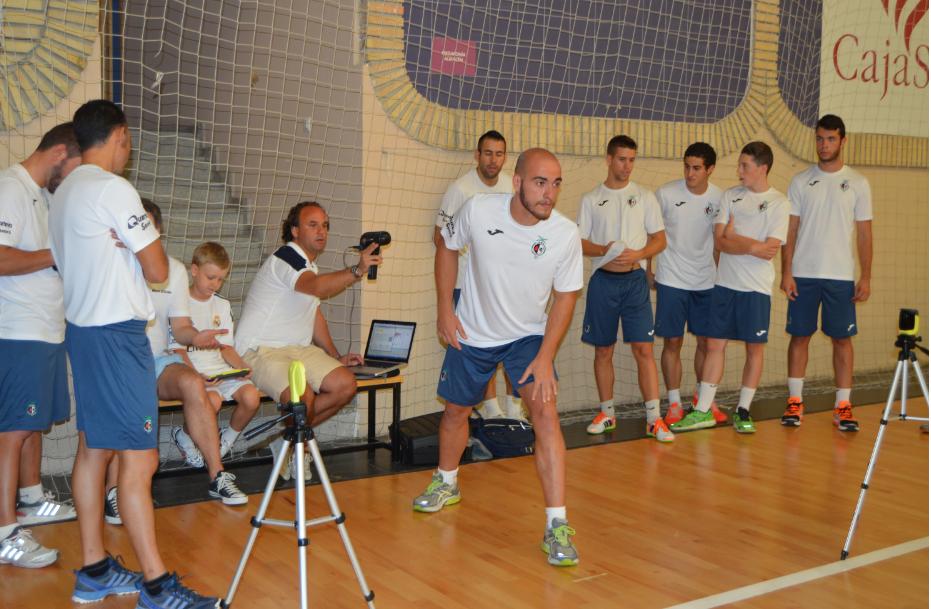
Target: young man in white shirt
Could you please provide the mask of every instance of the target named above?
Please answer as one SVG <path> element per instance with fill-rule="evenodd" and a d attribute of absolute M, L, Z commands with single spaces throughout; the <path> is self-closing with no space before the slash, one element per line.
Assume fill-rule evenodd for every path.
<path fill-rule="evenodd" d="M 61 281 L 48 246 L 48 196 L 81 161 L 80 151 L 70 122 L 55 127 L 43 136 L 36 150 L 20 164 L 15 164 L 0 173 L 0 564 L 34 568 L 50 565 L 57 560 L 58 551 L 41 546 L 23 526 L 70 519 L 76 516 L 75 508 L 54 500 L 43 491 L 40 475 L 42 432 L 70 416 L 64 335 L 64 312 Z"/>
<path fill-rule="evenodd" d="M 433 237 L 434 244 L 438 248 L 445 247 L 440 231 L 455 215 L 466 201 L 477 194 L 499 193 L 512 194 L 512 174 L 502 170 L 507 160 L 506 140 L 499 131 L 489 130 L 480 137 L 474 154 L 476 167 L 455 181 L 444 194 L 438 214 Z M 511 380 L 505 372 L 506 395 L 506 411 L 503 414 L 497 400 L 497 389 L 494 375 L 485 391 L 483 403 L 477 408 L 485 418 L 505 416 L 509 418 L 523 418 L 520 400 L 514 393 Z M 453 293 L 454 305 L 458 304 L 469 253 L 468 248 L 463 248 L 460 252 L 456 287 Z"/>
<path fill-rule="evenodd" d="M 93 100 L 82 105 L 74 115 L 74 129 L 84 162 L 63 181 L 52 201 L 49 219 L 50 248 L 63 280 L 66 327 L 65 341 L 72 370 L 79 438 L 72 479 L 79 524 L 83 567 L 77 571 L 73 600 L 92 603 L 111 595 L 140 593 L 140 606 L 156 608 L 180 606 L 196 609 L 212 608 L 219 600 L 203 597 L 182 585 L 177 575 L 167 572 L 157 547 L 151 489 L 152 476 L 158 466 L 158 410 L 154 362 L 144 328 L 154 313 L 146 281 L 161 282 L 168 278 L 168 263 L 155 228 L 143 209 L 137 191 L 121 176 L 131 153 L 130 134 L 124 113 L 109 100 Z M 120 512 L 142 573 L 130 571 L 106 553 L 103 535 L 105 472 L 114 452 L 119 455 Z M 126 247 L 114 247 L 114 237 Z"/>
<path fill-rule="evenodd" d="M 739 433 L 755 433 L 755 427 L 750 414 L 750 406 L 762 373 L 765 346 L 768 338 L 772 286 L 775 276 L 772 260 L 785 240 L 788 227 L 789 203 L 784 196 L 769 185 L 768 174 L 773 164 L 773 152 L 767 144 L 757 141 L 744 146 L 738 160 L 738 176 L 742 185 L 727 190 L 723 195 L 719 214 L 715 222 L 715 246 L 721 252 L 711 304 L 711 322 L 708 330 L 707 351 L 702 372 L 697 406 L 680 421 L 671 426 L 674 432 L 711 427 L 717 424 L 710 409 L 724 369 L 725 351 L 729 339 L 745 342 L 746 354 L 738 405 L 733 416 L 734 429 Z"/>
<path fill-rule="evenodd" d="M 791 208 L 787 241 L 782 251 L 782 290 L 789 298 L 786 330 L 791 336 L 788 352 L 788 404 L 781 421 L 786 426 L 801 426 L 804 410 L 802 394 L 810 340 L 817 328 L 818 309 L 821 308 L 821 329 L 832 341 L 836 391 L 833 422 L 841 432 L 859 431 L 858 421 L 854 418 L 850 401 L 854 358 L 852 338 L 857 332 L 855 303 L 868 301 L 870 293 L 872 254 L 872 203 L 870 186 L 864 176 L 844 164 L 843 147 L 846 142 L 845 125 L 839 116 L 828 114 L 819 119 L 815 132 L 818 163 L 797 175 L 790 184 L 789 193 Z M 861 278 L 854 284 L 855 270 L 852 236 L 855 232 Z"/>
<path fill-rule="evenodd" d="M 684 414 L 680 389 L 682 377 L 681 349 L 687 322 L 689 332 L 695 335 L 697 343 L 694 358 L 696 380 L 695 403 L 706 351 L 707 326 L 711 315 L 711 294 L 715 278 L 717 257 L 714 247 L 714 220 L 718 213 L 722 191 L 708 181 L 716 165 L 716 152 L 708 143 L 696 142 L 686 148 L 683 159 L 684 179 L 669 182 L 658 189 L 656 195 L 663 216 L 668 246 L 658 255 L 653 283 L 656 290 L 656 311 L 655 334 L 663 339 L 661 366 L 668 394 L 669 407 L 664 419 L 668 426 L 682 419 Z M 728 418 L 713 403 L 712 410 L 718 423 Z"/>
<path fill-rule="evenodd" d="M 645 269 L 647 260 L 662 251 L 667 244 L 661 211 L 653 193 L 631 180 L 638 145 L 627 135 L 618 135 L 609 140 L 606 152 L 607 177 L 604 182 L 583 197 L 578 216 L 578 223 L 584 255 L 593 257 L 593 271 L 587 291 L 582 341 L 595 347 L 594 372 L 600 403 L 600 410 L 586 430 L 591 434 L 600 434 L 616 429 L 614 395 L 615 373 L 613 359 L 620 321 L 624 342 L 629 344 L 638 368 L 638 382 L 645 405 L 648 435 L 662 442 L 672 442 L 674 437 L 660 416 L 658 375 L 653 355 L 654 326 L 653 315 Z"/>
<path fill-rule="evenodd" d="M 468 418 L 473 408 L 481 402 L 486 385 L 500 363 L 515 382 L 532 419 L 536 435 L 535 460 L 545 499 L 546 527 L 542 546 L 551 565 L 566 566 L 578 564 L 578 554 L 571 538 L 576 533 L 568 524 L 565 503 L 565 445 L 556 408 L 557 380 L 553 362 L 558 346 L 568 327 L 584 277 L 579 233 L 573 223 L 554 210 L 562 182 L 560 162 L 549 151 L 537 148 L 524 151 L 517 161 L 513 183 L 515 194 L 485 194 L 472 197 L 442 229 L 444 246 L 437 249 L 435 264 L 439 336 L 448 344 L 436 392 L 447 402 L 440 427 L 440 464 L 425 492 L 413 500 L 414 511 L 436 512 L 461 500 L 458 483 L 458 465 L 469 436 Z M 467 246 L 470 250 L 461 298 L 454 310 L 452 296 L 458 272 L 457 252 Z M 548 316 L 545 308 L 552 295 L 552 305 Z"/>

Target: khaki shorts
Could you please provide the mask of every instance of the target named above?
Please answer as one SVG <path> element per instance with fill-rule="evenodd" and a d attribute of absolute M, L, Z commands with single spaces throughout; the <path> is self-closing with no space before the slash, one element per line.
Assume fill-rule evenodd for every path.
<path fill-rule="evenodd" d="M 266 347 L 250 350 L 243 354 L 243 358 L 253 371 L 252 380 L 261 391 L 276 401 L 289 386 L 289 369 L 292 361 L 298 360 L 304 363 L 307 384 L 318 394 L 323 381 L 328 374 L 343 364 L 331 357 L 321 349 L 313 345 L 308 346 Z"/>

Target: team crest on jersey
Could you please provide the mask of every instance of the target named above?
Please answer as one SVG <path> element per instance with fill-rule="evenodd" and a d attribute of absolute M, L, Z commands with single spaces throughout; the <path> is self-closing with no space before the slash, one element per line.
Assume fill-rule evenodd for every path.
<path fill-rule="evenodd" d="M 546 239 L 540 236 L 531 244 L 531 252 L 535 258 L 542 256 L 546 251 Z"/>
<path fill-rule="evenodd" d="M 717 213 L 714 207 L 710 202 L 706 207 L 705 206 L 704 213 L 709 217 L 713 217 L 717 216 Z"/>
<path fill-rule="evenodd" d="M 144 420 L 143 428 L 146 433 L 151 433 L 153 429 L 153 425 L 152 418 L 147 416 Z"/>
<path fill-rule="evenodd" d="M 34 403 L 29 403 L 26 408 L 25 411 L 28 416 L 32 417 L 36 416 L 36 415 L 38 411 L 37 405 Z"/>
<path fill-rule="evenodd" d="M 846 192 L 850 187 L 849 180 L 843 180 L 840 185 L 840 189 L 844 192 Z"/>
<path fill-rule="evenodd" d="M 219 328 L 221 323 L 220 315 L 216 314 L 213 316 L 212 323 L 214 328 Z"/>
<path fill-rule="evenodd" d="M 758 208 L 760 212 L 764 212 L 768 209 L 769 203 L 768 201 L 763 201 L 758 207 Z"/>
<path fill-rule="evenodd" d="M 636 205 L 639 199 L 635 196 L 630 196 L 627 201 L 628 207 L 632 207 Z"/>

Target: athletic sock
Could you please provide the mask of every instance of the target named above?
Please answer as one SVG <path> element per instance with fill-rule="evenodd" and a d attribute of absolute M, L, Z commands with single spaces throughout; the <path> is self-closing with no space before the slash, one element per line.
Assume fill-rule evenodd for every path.
<path fill-rule="evenodd" d="M 15 529 L 19 526 L 19 522 L 15 522 L 8 525 L 0 526 L 0 540 L 5 539 L 11 535 Z"/>
<path fill-rule="evenodd" d="M 521 398 L 509 395 L 507 399 L 507 416 L 510 418 L 519 418 L 523 417 L 523 412 L 521 402 Z"/>
<path fill-rule="evenodd" d="M 221 443 L 225 441 L 228 445 L 232 446 L 241 433 L 241 430 L 239 431 L 234 430 L 232 427 L 227 427 L 222 431 L 220 441 L 221 439 Z"/>
<path fill-rule="evenodd" d="M 804 378 L 796 378 L 788 377 L 788 390 L 790 398 L 797 398 L 802 399 L 803 392 Z"/>
<path fill-rule="evenodd" d="M 660 399 L 652 399 L 645 402 L 646 417 L 648 425 L 653 423 L 660 418 Z"/>
<path fill-rule="evenodd" d="M 143 582 L 147 592 L 151 596 L 157 596 L 162 591 L 162 584 L 169 580 L 170 575 L 167 571 L 161 575 L 151 580 Z"/>
<path fill-rule="evenodd" d="M 85 566 L 81 568 L 81 572 L 82 572 L 94 578 L 99 577 L 108 571 L 109 567 L 109 562 L 107 558 L 105 558 L 97 562 Z"/>
<path fill-rule="evenodd" d="M 670 389 L 668 392 L 668 401 L 670 405 L 677 403 L 681 404 L 681 397 L 679 389 Z"/>
<path fill-rule="evenodd" d="M 548 529 L 552 527 L 553 520 L 557 518 L 567 520 L 566 512 L 566 508 L 564 505 L 559 507 L 545 507 L 546 519 L 546 528 Z"/>
<path fill-rule="evenodd" d="M 749 413 L 751 403 L 756 391 L 756 388 L 748 388 L 742 386 L 740 389 L 738 405 L 737 407 L 748 411 Z"/>
<path fill-rule="evenodd" d="M 481 407 L 481 414 L 483 418 L 489 418 L 498 417 L 502 415 L 497 399 L 496 397 L 490 398 L 483 401 Z"/>
<path fill-rule="evenodd" d="M 32 486 L 19 488 L 18 493 L 19 502 L 30 504 L 36 503 L 44 499 L 43 487 L 41 483 Z"/>
<path fill-rule="evenodd" d="M 702 382 L 699 383 L 698 402 L 696 408 L 701 412 L 705 413 L 709 412 L 715 397 L 718 386 L 717 384 Z"/>
<path fill-rule="evenodd" d="M 437 470 L 441 475 L 444 483 L 454 486 L 457 484 L 458 474 L 458 468 L 454 470 L 450 471 L 445 471 L 438 468 Z"/>
<path fill-rule="evenodd" d="M 600 403 L 601 412 L 607 416 L 611 417 L 615 417 L 614 403 L 614 399 L 611 398 Z"/>
<path fill-rule="evenodd" d="M 850 402 L 851 389 L 849 388 L 843 389 L 839 388 L 836 390 L 835 407 L 837 407 L 841 402 L 845 401 Z"/>

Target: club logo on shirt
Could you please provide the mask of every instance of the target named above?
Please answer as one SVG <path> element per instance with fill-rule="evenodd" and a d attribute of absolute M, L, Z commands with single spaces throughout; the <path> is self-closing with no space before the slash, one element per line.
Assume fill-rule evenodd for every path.
<path fill-rule="evenodd" d="M 531 244 L 531 252 L 535 258 L 542 256 L 546 251 L 546 239 L 540 236 Z"/>
<path fill-rule="evenodd" d="M 34 403 L 29 403 L 26 408 L 25 411 L 28 416 L 32 417 L 36 416 L 36 415 L 38 411 L 37 405 Z"/>
<path fill-rule="evenodd" d="M 676 203 L 675 202 L 675 207 L 681 207 L 681 206 L 686 204 L 686 201 L 680 201 Z"/>
<path fill-rule="evenodd" d="M 151 224 L 150 220 L 146 214 L 140 215 L 130 215 L 127 224 L 127 228 L 131 230 L 132 229 L 138 226 L 143 230 L 147 229 Z"/>
<path fill-rule="evenodd" d="M 807 183 L 811 187 L 815 186 L 816 185 L 821 181 L 819 180 L 813 180 Z"/>
<path fill-rule="evenodd" d="M 147 416 L 144 420 L 143 429 L 146 433 L 151 433 L 153 429 L 153 425 L 152 418 Z"/>
<path fill-rule="evenodd" d="M 440 382 L 443 382 L 447 380 L 447 371 L 448 370 L 445 369 L 441 370 L 440 378 Z"/>
<path fill-rule="evenodd" d="M 766 211 L 768 209 L 769 203 L 768 201 L 763 201 L 758 207 L 758 208 L 761 213 Z"/>
<path fill-rule="evenodd" d="M 599 207 L 603 207 L 610 201 L 606 199 L 607 200 L 603 200 L 599 203 L 598 204 Z"/>
<path fill-rule="evenodd" d="M 494 236 L 499 234 L 503 234 L 503 231 L 497 228 L 493 229 L 491 229 L 487 230 L 487 232 L 490 236 Z"/>
<path fill-rule="evenodd" d="M 710 203 L 705 207 L 704 212 L 706 216 L 713 217 L 717 216 L 717 211 L 711 203 Z"/>
<path fill-rule="evenodd" d="M 843 180 L 840 185 L 840 189 L 844 192 L 846 192 L 850 187 L 849 180 Z"/>
<path fill-rule="evenodd" d="M 632 196 L 628 198 L 627 203 L 629 207 L 632 207 L 636 205 L 638 201 L 638 199 L 636 196 Z"/>
<path fill-rule="evenodd" d="M 216 314 L 213 316 L 212 323 L 214 328 L 219 328 L 221 323 L 220 315 Z"/>

